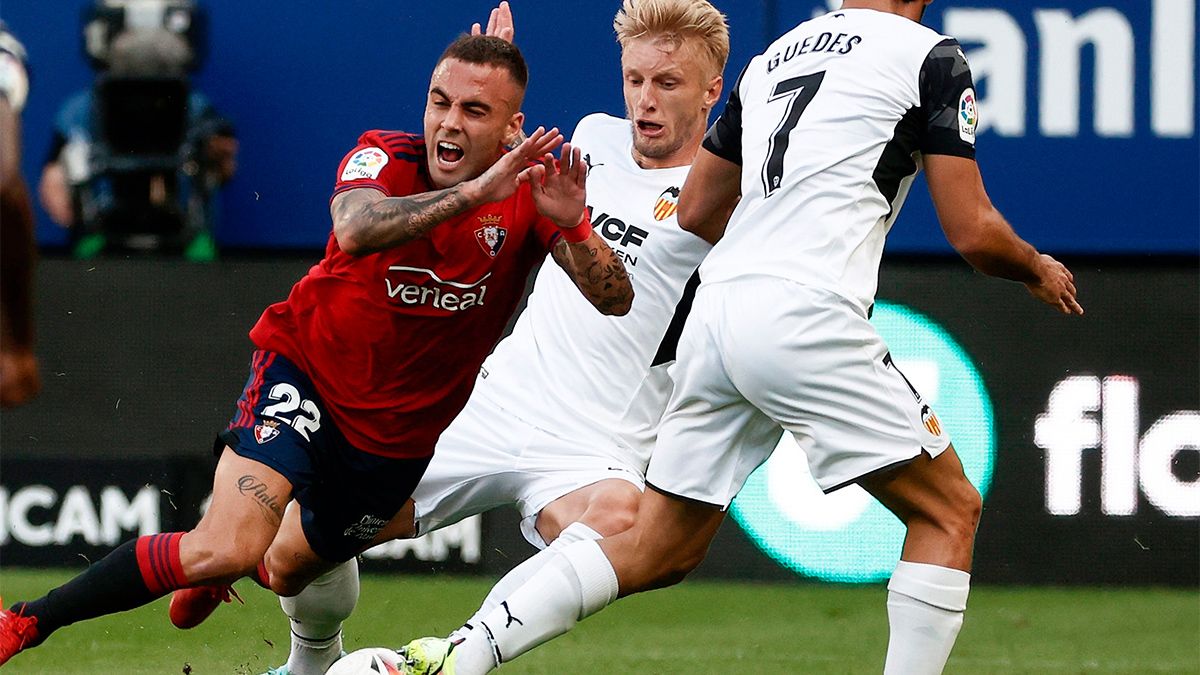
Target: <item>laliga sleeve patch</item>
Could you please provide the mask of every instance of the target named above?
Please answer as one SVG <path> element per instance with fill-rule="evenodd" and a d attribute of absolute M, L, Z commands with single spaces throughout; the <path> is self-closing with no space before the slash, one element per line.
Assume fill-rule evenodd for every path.
<path fill-rule="evenodd" d="M 382 150 L 370 146 L 356 152 L 348 161 L 341 176 L 341 181 L 349 181 L 363 179 L 376 179 L 389 160 L 387 154 Z"/>
<path fill-rule="evenodd" d="M 972 88 L 967 88 L 962 94 L 960 98 L 958 117 L 959 134 L 963 141 L 974 145 L 978 123 L 978 111 L 975 93 Z"/>

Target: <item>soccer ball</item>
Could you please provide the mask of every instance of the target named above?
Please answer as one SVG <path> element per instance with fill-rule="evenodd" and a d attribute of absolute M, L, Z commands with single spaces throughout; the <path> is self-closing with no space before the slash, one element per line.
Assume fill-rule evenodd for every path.
<path fill-rule="evenodd" d="M 403 659 L 395 650 L 383 648 L 365 648 L 353 652 L 336 661 L 331 668 L 327 671 L 327 675 L 402 675 L 406 672 Z"/>

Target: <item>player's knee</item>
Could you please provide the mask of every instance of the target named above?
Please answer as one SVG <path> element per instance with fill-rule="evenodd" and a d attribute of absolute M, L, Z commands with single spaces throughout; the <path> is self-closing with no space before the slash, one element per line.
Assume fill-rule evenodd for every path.
<path fill-rule="evenodd" d="M 294 597 L 304 590 L 311 581 L 311 577 L 294 572 L 290 571 L 286 572 L 272 572 L 270 576 L 270 590 L 280 597 Z"/>
<path fill-rule="evenodd" d="M 605 513 L 600 523 L 593 528 L 605 536 L 611 536 L 626 531 L 634 525 L 636 518 L 636 507 L 628 509 L 618 509 Z"/>
<path fill-rule="evenodd" d="M 939 527 L 953 539 L 966 542 L 973 541 L 980 520 L 982 509 L 982 498 L 979 491 L 964 477 L 948 488 L 948 508 L 940 509 L 933 519 Z"/>
<path fill-rule="evenodd" d="M 662 587 L 675 585 L 681 582 L 697 568 L 705 557 L 704 552 L 695 553 L 688 551 L 681 551 L 663 562 L 658 577 L 658 585 Z"/>
<path fill-rule="evenodd" d="M 978 526 L 982 512 L 982 497 L 977 489 L 965 478 L 956 501 L 962 522 L 962 526 L 969 534 L 973 538 Z"/>
<path fill-rule="evenodd" d="M 270 586 L 270 590 L 277 595 L 283 598 L 290 598 L 298 596 L 306 586 L 293 578 L 281 577 L 278 579 L 272 578 Z"/>
<path fill-rule="evenodd" d="M 691 551 L 685 547 L 665 550 L 651 546 L 639 547 L 640 551 L 638 563 L 640 574 L 630 574 L 627 586 L 636 586 L 635 590 L 639 592 L 672 586 L 681 582 L 698 567 L 705 557 L 705 550 Z"/>
<path fill-rule="evenodd" d="M 270 590 L 281 597 L 294 597 L 302 591 L 319 575 L 319 571 L 310 569 L 292 564 L 287 564 L 269 553 L 264 561 L 269 577 Z"/>
<path fill-rule="evenodd" d="M 603 536 L 608 537 L 624 532 L 632 527 L 636 520 L 640 493 L 626 494 L 622 492 L 607 495 L 591 504 L 581 520 Z"/>

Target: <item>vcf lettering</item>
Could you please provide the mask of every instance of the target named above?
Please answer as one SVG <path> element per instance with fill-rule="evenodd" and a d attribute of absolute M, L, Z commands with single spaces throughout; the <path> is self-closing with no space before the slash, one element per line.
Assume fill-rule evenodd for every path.
<path fill-rule="evenodd" d="M 618 243 L 622 246 L 642 246 L 649 234 L 647 230 L 625 222 L 603 212 L 599 217 L 593 219 L 593 227 L 601 232 L 602 236 L 611 242 Z"/>

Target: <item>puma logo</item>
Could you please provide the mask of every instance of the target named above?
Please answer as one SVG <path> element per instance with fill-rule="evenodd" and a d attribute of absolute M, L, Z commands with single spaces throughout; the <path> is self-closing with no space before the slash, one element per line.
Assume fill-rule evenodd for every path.
<path fill-rule="evenodd" d="M 523 622 L 513 615 L 506 601 L 502 601 L 501 606 L 505 609 L 507 616 L 505 629 L 509 628 L 514 623 L 523 626 Z"/>

